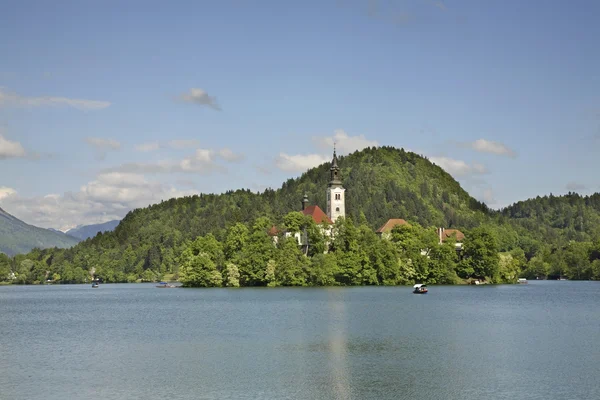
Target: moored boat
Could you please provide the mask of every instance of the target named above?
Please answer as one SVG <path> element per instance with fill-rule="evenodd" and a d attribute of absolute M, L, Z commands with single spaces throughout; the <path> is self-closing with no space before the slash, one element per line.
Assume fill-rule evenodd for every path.
<path fill-rule="evenodd" d="M 98 288 L 99 286 L 98 282 L 93 282 L 92 284 L 92 288 Z"/>
<path fill-rule="evenodd" d="M 177 287 L 177 286 L 170 284 L 166 282 L 159 282 L 159 285 L 156 285 L 157 288 L 173 288 Z"/>
<path fill-rule="evenodd" d="M 526 278 L 519 278 L 517 282 L 517 283 L 522 284 L 526 284 L 528 283 Z"/>
<path fill-rule="evenodd" d="M 418 294 L 424 294 L 428 292 L 427 286 L 424 284 L 416 284 L 412 287 L 414 288 L 413 293 Z"/>

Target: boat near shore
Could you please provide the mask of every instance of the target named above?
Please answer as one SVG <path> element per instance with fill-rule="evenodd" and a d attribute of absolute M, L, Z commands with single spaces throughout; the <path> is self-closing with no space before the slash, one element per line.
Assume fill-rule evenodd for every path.
<path fill-rule="evenodd" d="M 413 293 L 416 294 L 424 294 L 428 292 L 427 286 L 424 284 L 416 284 L 412 287 L 414 288 Z"/>
<path fill-rule="evenodd" d="M 527 284 L 528 282 L 526 278 L 518 278 L 518 279 L 517 283 L 520 284 Z"/>
<path fill-rule="evenodd" d="M 166 282 L 160 282 L 159 285 L 156 285 L 157 288 L 175 288 L 178 287 L 174 285 Z"/>

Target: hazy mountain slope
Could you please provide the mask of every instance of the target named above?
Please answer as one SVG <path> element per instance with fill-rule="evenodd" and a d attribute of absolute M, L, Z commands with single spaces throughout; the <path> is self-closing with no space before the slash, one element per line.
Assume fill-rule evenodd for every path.
<path fill-rule="evenodd" d="M 99 232 L 105 232 L 114 230 L 118 224 L 119 224 L 120 220 L 113 220 L 104 223 L 80 226 L 74 228 L 67 231 L 66 234 L 77 238 L 81 240 L 85 240 L 96 235 Z"/>
<path fill-rule="evenodd" d="M 0 251 L 10 256 L 21 253 L 26 253 L 35 248 L 42 248 L 59 247 L 63 248 L 70 247 L 78 243 L 77 239 L 66 235 L 30 225 L 16 218 L 0 208 Z"/>

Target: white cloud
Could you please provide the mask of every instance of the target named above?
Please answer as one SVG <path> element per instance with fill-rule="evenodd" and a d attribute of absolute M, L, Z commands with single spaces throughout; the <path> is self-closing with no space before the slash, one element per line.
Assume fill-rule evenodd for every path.
<path fill-rule="evenodd" d="M 296 172 L 300 171 L 304 171 L 311 168 L 315 167 L 324 163 L 330 161 L 328 157 L 318 154 L 294 155 L 289 155 L 283 152 L 278 155 L 275 161 L 276 166 L 280 169 L 284 171 Z"/>
<path fill-rule="evenodd" d="M 214 163 L 214 159 L 215 151 L 208 149 L 204 149 L 200 148 L 196 150 L 195 154 L 182 160 L 179 164 L 180 170 L 182 172 L 207 173 L 216 170 L 223 170 L 224 168 Z"/>
<path fill-rule="evenodd" d="M 498 142 L 490 141 L 483 139 L 478 139 L 473 142 L 465 143 L 464 146 L 472 149 L 479 152 L 485 153 L 489 153 L 504 156 L 515 158 L 517 153 L 502 143 Z"/>
<path fill-rule="evenodd" d="M 30 107 L 57 106 L 67 106 L 81 110 L 99 110 L 109 107 L 112 103 L 105 101 L 90 100 L 80 99 L 73 99 L 64 97 L 48 96 L 44 96 L 32 97 L 24 96 L 14 93 L 5 92 L 0 87 L 0 106 L 5 105 L 10 105 Z"/>
<path fill-rule="evenodd" d="M 324 149 L 333 150 L 334 143 L 339 154 L 348 154 L 367 147 L 373 147 L 378 146 L 378 142 L 374 140 L 369 140 L 363 135 L 350 136 L 343 130 L 335 130 L 333 137 L 313 137 L 313 141 L 321 148 Z"/>
<path fill-rule="evenodd" d="M 122 218 L 132 209 L 148 206 L 170 198 L 196 194 L 196 190 L 181 190 L 171 185 L 149 180 L 140 174 L 122 173 L 100 173 L 95 179 L 82 186 L 78 192 L 67 192 L 61 195 L 55 194 L 29 198 L 20 196 L 13 190 L 9 188 L 0 188 L 0 200 L 3 208 L 16 217 L 36 226 L 65 230 L 80 224 L 94 224 Z"/>
<path fill-rule="evenodd" d="M 175 139 L 177 140 L 172 140 L 168 142 L 168 146 L 174 149 L 187 149 L 191 148 L 196 147 L 199 145 L 199 141 L 196 139 Z"/>
<path fill-rule="evenodd" d="M 120 166 L 112 167 L 105 169 L 103 173 L 111 172 L 132 173 L 138 173 L 142 174 L 149 173 L 167 173 L 178 172 L 178 163 L 173 161 L 165 160 L 160 161 L 151 163 L 133 163 L 135 162 L 121 164 Z"/>
<path fill-rule="evenodd" d="M 91 137 L 88 137 L 84 140 L 90 145 L 98 149 L 105 150 L 118 150 L 121 146 L 120 142 L 112 139 L 108 139 Z"/>
<path fill-rule="evenodd" d="M 429 157 L 429 160 L 442 168 L 447 172 L 456 177 L 460 177 L 468 175 L 479 174 L 484 174 L 488 172 L 485 166 L 479 163 L 474 163 L 471 165 L 466 162 L 462 160 L 458 160 L 447 157 Z"/>
<path fill-rule="evenodd" d="M 282 152 L 275 159 L 275 164 L 277 168 L 284 171 L 295 172 L 304 171 L 322 164 L 331 160 L 331 152 L 333 151 L 334 143 L 338 154 L 346 154 L 369 147 L 378 146 L 378 142 L 374 140 L 369 140 L 363 135 L 350 136 L 344 130 L 335 130 L 333 136 L 325 137 L 316 136 L 312 137 L 313 142 L 319 149 L 326 150 L 327 153 L 298 154 L 292 155 Z M 269 171 L 263 166 L 255 167 L 262 173 Z"/>
<path fill-rule="evenodd" d="M 197 104 L 204 106 L 206 106 L 218 111 L 221 111 L 221 108 L 217 102 L 216 97 L 208 95 L 208 93 L 202 89 L 198 88 L 191 88 L 188 93 L 181 94 L 179 98 L 185 102 Z"/>
<path fill-rule="evenodd" d="M 244 155 L 239 153 L 234 153 L 231 149 L 227 148 L 223 148 L 218 151 L 218 156 L 226 161 L 232 162 L 236 162 L 240 161 L 244 159 Z"/>
<path fill-rule="evenodd" d="M 180 160 L 162 160 L 157 162 L 141 163 L 126 163 L 116 167 L 112 167 L 104 170 L 103 173 L 145 174 L 195 173 L 198 174 L 208 174 L 214 172 L 224 172 L 226 168 L 216 163 L 215 155 L 220 155 L 220 150 L 219 152 L 209 149 L 197 148 L 194 154 Z"/>
<path fill-rule="evenodd" d="M 26 153 L 24 149 L 20 143 L 15 141 L 11 141 L 7 139 L 0 133 L 0 159 L 12 158 L 21 157 L 25 157 Z"/>
<path fill-rule="evenodd" d="M 0 186 L 0 200 L 7 198 L 7 197 L 15 195 L 17 193 L 14 189 L 4 186 Z"/>
<path fill-rule="evenodd" d="M 160 144 L 157 142 L 151 142 L 147 143 L 143 143 L 135 146 L 134 149 L 139 152 L 149 152 L 157 150 L 160 148 Z"/>

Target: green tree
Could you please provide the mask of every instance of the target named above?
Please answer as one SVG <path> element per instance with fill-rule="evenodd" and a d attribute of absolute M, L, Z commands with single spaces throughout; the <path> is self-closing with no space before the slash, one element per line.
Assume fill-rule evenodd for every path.
<path fill-rule="evenodd" d="M 337 265 L 335 253 L 328 253 L 324 254 L 318 254 L 311 258 L 311 265 L 308 271 L 308 277 L 310 284 L 318 286 L 336 286 L 338 283 L 335 278 L 339 273 Z"/>
<path fill-rule="evenodd" d="M 247 226 L 242 223 L 238 222 L 232 226 L 227 230 L 226 239 L 224 247 L 224 251 L 226 259 L 232 261 L 237 261 L 244 248 L 248 241 L 249 235 L 249 231 Z"/>
<path fill-rule="evenodd" d="M 287 232 L 293 233 L 300 232 L 304 225 L 305 221 L 305 216 L 301 212 L 293 211 L 286 214 L 283 219 L 284 225 Z"/>
<path fill-rule="evenodd" d="M 238 287 L 240 286 L 239 279 L 240 276 L 238 268 L 235 264 L 234 264 L 230 262 L 226 264 L 226 268 L 224 272 L 224 278 L 225 286 L 230 287 Z"/>
<path fill-rule="evenodd" d="M 262 286 L 266 285 L 265 274 L 267 263 L 270 259 L 274 259 L 275 247 L 273 240 L 268 234 L 267 231 L 272 224 L 267 218 L 258 218 L 253 226 L 253 229 L 243 250 L 239 261 L 240 283 L 244 286 Z"/>
<path fill-rule="evenodd" d="M 306 285 L 306 280 L 305 267 L 306 259 L 300 250 L 295 238 L 291 237 L 292 238 L 285 238 L 280 241 L 278 251 L 276 255 L 276 262 L 275 277 L 278 285 L 287 286 L 302 286 Z"/>
<path fill-rule="evenodd" d="M 222 277 L 215 264 L 207 253 L 200 253 L 194 254 L 192 249 L 187 249 L 182 257 L 182 264 L 180 268 L 180 280 L 184 286 L 193 287 L 210 287 L 221 286 L 222 282 Z"/>
<path fill-rule="evenodd" d="M 470 270 L 472 270 L 472 276 L 481 279 L 488 277 L 492 278 L 498 275 L 499 267 L 499 259 L 497 242 L 492 230 L 488 227 L 482 226 L 473 229 L 467 233 L 463 244 L 464 248 L 464 260 Z M 469 278 L 470 276 L 462 276 L 465 278 Z M 464 271 L 467 269 L 463 268 L 460 270 Z"/>

